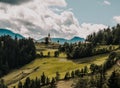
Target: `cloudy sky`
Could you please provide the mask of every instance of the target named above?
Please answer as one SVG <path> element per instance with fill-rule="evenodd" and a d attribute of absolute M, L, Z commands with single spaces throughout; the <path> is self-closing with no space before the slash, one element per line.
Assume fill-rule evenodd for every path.
<path fill-rule="evenodd" d="M 113 26 L 120 22 L 120 4 L 119 6 L 120 1 L 118 0 L 0 0 L 0 28 L 6 28 L 13 31 L 14 32 L 19 33 L 26 37 L 30 37 L 29 36 L 36 39 L 39 39 L 46 36 L 49 33 L 51 33 L 51 36 L 54 37 L 60 37 L 69 39 L 75 36 L 79 36 L 84 38 L 89 34 L 93 33 L 108 27 L 109 26 Z"/>

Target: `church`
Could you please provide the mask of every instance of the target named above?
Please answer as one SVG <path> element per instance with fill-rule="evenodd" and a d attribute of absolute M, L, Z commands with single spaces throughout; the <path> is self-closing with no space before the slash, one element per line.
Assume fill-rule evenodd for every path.
<path fill-rule="evenodd" d="M 50 34 L 49 32 L 47 37 L 45 37 L 44 42 L 45 40 L 45 44 L 47 44 L 51 42 L 51 39 Z"/>

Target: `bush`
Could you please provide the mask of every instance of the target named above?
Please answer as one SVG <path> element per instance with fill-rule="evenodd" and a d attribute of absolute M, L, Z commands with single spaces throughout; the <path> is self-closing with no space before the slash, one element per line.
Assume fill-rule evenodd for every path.
<path fill-rule="evenodd" d="M 59 52 L 57 51 L 54 52 L 54 57 L 59 57 Z"/>

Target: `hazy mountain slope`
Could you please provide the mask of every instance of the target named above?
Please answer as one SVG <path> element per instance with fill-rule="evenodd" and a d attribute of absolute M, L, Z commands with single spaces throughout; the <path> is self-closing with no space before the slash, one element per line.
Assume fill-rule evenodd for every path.
<path fill-rule="evenodd" d="M 21 36 L 23 35 L 18 34 L 6 29 L 1 29 L 0 27 L 0 36 L 8 35 L 12 37 L 13 38 L 15 38 L 15 36 L 18 36 L 16 37 L 20 39 L 25 37 Z"/>

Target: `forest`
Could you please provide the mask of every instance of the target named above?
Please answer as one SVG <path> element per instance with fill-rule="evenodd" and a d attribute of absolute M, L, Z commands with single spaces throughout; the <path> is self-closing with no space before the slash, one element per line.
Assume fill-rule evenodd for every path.
<path fill-rule="evenodd" d="M 7 36 L 1 36 L 0 39 L 0 77 L 6 74 L 11 70 L 14 69 L 19 68 L 24 65 L 30 62 L 35 59 L 36 51 L 34 43 L 32 39 L 31 38 L 27 39 L 17 39 L 17 37 L 14 39 L 12 39 L 9 35 Z"/>
<path fill-rule="evenodd" d="M 59 52 L 65 52 L 67 54 L 67 58 L 72 59 L 77 59 L 85 57 L 88 57 L 100 54 L 108 53 L 114 50 L 115 48 L 111 46 L 108 47 L 110 48 L 97 49 L 96 47 L 100 45 L 120 45 L 120 26 L 118 23 L 117 26 L 110 28 L 108 27 L 107 29 L 101 30 L 97 33 L 94 33 L 87 36 L 89 37 L 87 37 L 85 42 L 83 44 L 82 42 L 71 44 L 67 43 L 63 43 L 65 44 L 59 46 Z"/>
<path fill-rule="evenodd" d="M 87 35 L 86 41 L 92 42 L 93 45 L 101 44 L 106 45 L 110 45 L 111 44 L 115 45 L 120 44 L 120 24 L 117 24 L 117 25 L 111 28 L 109 26 L 107 29 L 101 30 L 99 32 L 91 34 L 88 36 Z"/>

